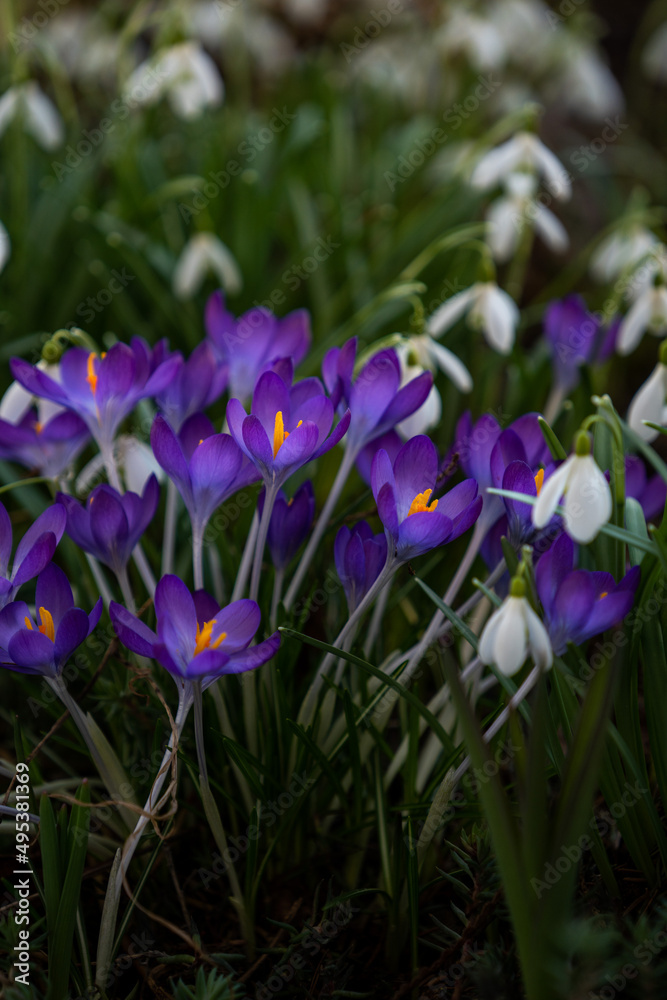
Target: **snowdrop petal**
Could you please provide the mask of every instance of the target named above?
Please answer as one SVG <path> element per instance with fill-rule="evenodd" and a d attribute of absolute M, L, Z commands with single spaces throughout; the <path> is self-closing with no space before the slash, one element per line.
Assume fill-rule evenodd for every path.
<path fill-rule="evenodd" d="M 568 481 L 564 507 L 565 511 L 565 528 L 568 535 L 575 541 L 585 544 L 593 540 L 603 525 L 608 522 L 612 512 L 611 490 L 606 478 L 591 455 L 575 456 Z"/>
<path fill-rule="evenodd" d="M 9 236 L 6 229 L 0 221 L 0 273 L 3 270 L 10 256 L 11 248 L 11 244 Z"/>
<path fill-rule="evenodd" d="M 627 414 L 627 423 L 634 432 L 645 441 L 652 442 L 660 433 L 642 422 L 646 420 L 658 424 L 662 423 L 665 404 L 667 385 L 667 367 L 659 362 L 651 375 L 640 388 L 631 401 Z"/>
<path fill-rule="evenodd" d="M 396 426 L 396 430 L 406 441 L 415 436 L 423 434 L 439 423 L 442 413 L 442 403 L 440 395 L 436 387 L 432 386 L 426 400 L 419 409 Z"/>
<path fill-rule="evenodd" d="M 528 635 L 529 648 L 535 664 L 543 669 L 550 669 L 553 662 L 553 652 L 550 640 L 544 624 L 526 601 L 525 618 Z"/>
<path fill-rule="evenodd" d="M 499 610 L 503 612 L 501 622 L 496 631 L 494 647 L 494 661 L 499 670 L 506 676 L 511 676 L 519 670 L 525 661 L 528 653 L 527 642 L 527 626 L 525 616 L 525 599 L 510 597 Z"/>
<path fill-rule="evenodd" d="M 559 501 L 565 490 L 575 456 L 570 456 L 544 483 L 532 511 L 532 520 L 535 527 L 539 529 L 545 527 L 553 516 Z"/>
<path fill-rule="evenodd" d="M 534 207 L 534 220 L 535 230 L 541 237 L 546 245 L 555 252 L 563 252 L 569 247 L 569 237 L 562 223 L 549 209 L 537 203 Z"/>
<path fill-rule="evenodd" d="M 433 337 L 439 338 L 443 333 L 453 325 L 475 299 L 478 287 L 474 285 L 469 288 L 455 294 L 444 302 L 431 316 L 427 322 L 428 333 Z"/>
<path fill-rule="evenodd" d="M 491 150 L 480 160 L 473 172 L 470 182 L 473 187 L 483 190 L 496 186 L 504 177 L 521 164 L 523 157 L 523 152 L 519 143 L 514 138 Z"/>
<path fill-rule="evenodd" d="M 42 92 L 34 82 L 27 86 L 24 98 L 26 118 L 25 123 L 26 129 L 41 146 L 47 150 L 55 149 L 64 142 L 64 128 L 62 119 L 54 104 Z"/>
<path fill-rule="evenodd" d="M 516 249 L 520 233 L 520 227 L 516 223 L 522 218 L 518 203 L 514 199 L 500 198 L 490 206 L 487 216 L 489 226 L 488 241 L 494 259 L 501 263 L 507 261 Z"/>
<path fill-rule="evenodd" d="M 474 312 L 480 318 L 484 333 L 489 344 L 501 354 L 509 354 L 513 347 L 515 336 L 515 330 L 519 317 L 519 310 L 513 300 L 506 292 L 489 283 L 481 294 Z"/>
<path fill-rule="evenodd" d="M 460 391 L 466 393 L 472 391 L 473 385 L 472 378 L 467 368 L 454 353 L 436 341 L 430 340 L 428 347 L 429 353 L 436 364 L 451 380 Z"/>
<path fill-rule="evenodd" d="M 617 350 L 620 355 L 627 355 L 638 345 L 651 319 L 652 313 L 652 305 L 651 298 L 643 294 L 632 306 L 621 323 L 619 330 L 617 342 Z"/>
<path fill-rule="evenodd" d="M 557 200 L 568 200 L 571 195 L 571 186 L 567 171 L 558 159 L 537 137 L 532 136 L 531 150 L 536 165 L 544 177 L 546 186 Z"/>

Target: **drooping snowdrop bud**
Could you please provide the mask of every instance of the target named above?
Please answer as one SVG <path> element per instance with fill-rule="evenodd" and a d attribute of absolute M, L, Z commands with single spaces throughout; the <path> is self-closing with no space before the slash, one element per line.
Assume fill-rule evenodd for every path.
<path fill-rule="evenodd" d="M 617 344 L 617 352 L 622 355 L 627 355 L 638 345 L 647 329 L 654 334 L 660 336 L 667 332 L 667 288 L 662 282 L 646 287 L 641 291 L 623 320 L 620 327 Z"/>
<path fill-rule="evenodd" d="M 52 150 L 61 145 L 64 139 L 64 128 L 61 116 L 52 102 L 41 90 L 36 82 L 30 81 L 10 87 L 0 98 L 0 137 L 12 120 L 17 116 L 22 120 L 24 128 L 44 150 Z"/>
<path fill-rule="evenodd" d="M 9 234 L 0 221 L 0 273 L 2 272 L 10 256 L 11 250 L 11 244 Z"/>
<path fill-rule="evenodd" d="M 175 294 L 179 299 L 186 300 L 192 298 L 198 291 L 207 274 L 211 272 L 217 277 L 222 288 L 230 294 L 236 294 L 242 288 L 242 277 L 237 263 L 229 248 L 212 233 L 200 232 L 191 237 L 185 246 L 173 272 L 172 285 Z"/>
<path fill-rule="evenodd" d="M 590 260 L 590 271 L 595 280 L 602 282 L 613 282 L 621 273 L 639 263 L 659 242 L 656 236 L 644 226 L 637 224 L 617 230 L 601 241 Z"/>
<path fill-rule="evenodd" d="M 609 519 L 612 511 L 612 499 L 609 483 L 590 452 L 591 442 L 588 434 L 582 430 L 576 435 L 574 451 L 543 485 L 532 513 L 533 523 L 537 529 L 545 527 L 554 514 L 560 499 L 564 494 L 564 523 L 567 534 L 576 541 L 583 544 L 590 542 Z"/>
<path fill-rule="evenodd" d="M 481 635 L 478 650 L 480 658 L 484 664 L 495 664 L 503 675 L 512 676 L 520 670 L 529 655 L 536 665 L 544 669 L 552 668 L 553 653 L 548 634 L 542 622 L 530 605 L 525 595 L 526 590 L 524 581 L 518 577 L 513 577 L 509 595 L 498 609 L 491 615 Z"/>
<path fill-rule="evenodd" d="M 193 120 L 199 117 L 206 108 L 221 105 L 224 93 L 224 85 L 216 65 L 199 44 L 191 40 L 163 49 L 137 67 L 126 82 L 123 92 L 124 99 L 140 105 L 151 105 L 156 103 L 164 96 L 168 97 L 174 114 L 185 120 Z"/>
<path fill-rule="evenodd" d="M 634 432 L 645 441 L 651 442 L 658 436 L 659 432 L 653 428 L 646 425 L 645 421 L 660 425 L 667 423 L 667 341 L 663 341 L 659 350 L 659 360 L 654 370 L 632 399 L 627 414 L 627 423 Z"/>
<path fill-rule="evenodd" d="M 506 194 L 493 202 L 487 213 L 489 228 L 488 240 L 494 259 L 501 263 L 507 261 L 516 250 L 523 230 L 527 226 L 532 226 L 535 232 L 552 251 L 561 252 L 568 248 L 569 242 L 567 232 L 558 218 L 536 198 L 537 188 L 537 179 L 534 174 L 520 173 L 512 173 L 505 180 Z"/>
<path fill-rule="evenodd" d="M 468 289 L 457 293 L 444 302 L 428 320 L 427 331 L 433 337 L 439 338 L 461 316 L 466 312 L 468 324 L 473 328 L 481 329 L 490 345 L 501 354 L 509 354 L 513 347 L 519 316 L 519 311 L 513 299 L 492 281 L 476 283 Z"/>
<path fill-rule="evenodd" d="M 553 196 L 559 200 L 567 200 L 572 192 L 568 173 L 554 154 L 533 133 L 519 132 L 512 138 L 484 155 L 475 168 L 471 178 L 472 186 L 482 190 L 493 188 L 504 182 L 509 175 L 519 170 L 535 172 L 543 177 L 545 185 Z"/>

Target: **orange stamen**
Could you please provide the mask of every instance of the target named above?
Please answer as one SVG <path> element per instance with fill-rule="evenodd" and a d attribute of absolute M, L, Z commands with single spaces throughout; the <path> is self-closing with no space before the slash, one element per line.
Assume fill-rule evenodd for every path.
<path fill-rule="evenodd" d="M 607 596 L 608 596 L 608 592 L 601 592 L 598 599 L 600 600 Z"/>
<path fill-rule="evenodd" d="M 97 385 L 98 377 L 95 371 L 95 362 L 98 356 L 95 352 L 91 352 L 88 357 L 87 366 L 87 375 L 86 380 L 89 384 L 93 395 L 95 395 Z"/>
<path fill-rule="evenodd" d="M 194 656 L 209 648 L 214 649 L 218 648 L 225 638 L 227 634 L 223 631 L 212 643 L 211 640 L 213 629 L 216 623 L 215 619 L 205 622 L 201 629 L 198 623 L 196 629 L 196 642 Z"/>
<path fill-rule="evenodd" d="M 39 607 L 40 623 L 38 627 L 38 631 L 47 637 L 51 642 L 55 642 L 55 629 L 52 615 L 45 607 Z M 26 626 L 29 630 L 33 630 L 33 626 L 29 617 L 25 615 L 24 620 Z"/>
<path fill-rule="evenodd" d="M 543 485 L 544 479 L 544 469 L 540 469 L 535 476 L 536 495 L 539 497 Z"/>
<path fill-rule="evenodd" d="M 43 424 L 38 421 L 34 424 L 34 428 L 37 434 L 40 434 L 43 430 Z"/>
<path fill-rule="evenodd" d="M 416 495 L 411 504 L 408 514 L 409 516 L 418 512 L 433 512 L 437 508 L 438 500 L 436 499 L 429 504 L 429 499 L 432 493 L 432 489 L 427 489 L 427 490 Z"/>
<path fill-rule="evenodd" d="M 281 446 L 289 436 L 290 432 L 284 431 L 284 423 L 282 411 L 277 411 L 275 419 L 274 428 L 273 453 L 274 458 L 275 458 Z M 300 420 L 297 425 L 297 428 L 301 426 L 303 422 Z"/>

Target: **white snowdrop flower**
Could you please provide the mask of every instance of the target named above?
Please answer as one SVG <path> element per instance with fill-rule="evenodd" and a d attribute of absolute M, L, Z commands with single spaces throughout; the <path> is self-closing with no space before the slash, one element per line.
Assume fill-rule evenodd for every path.
<path fill-rule="evenodd" d="M 11 250 L 11 244 L 8 232 L 0 221 L 0 273 L 2 272 L 10 256 Z"/>
<path fill-rule="evenodd" d="M 641 61 L 642 67 L 647 76 L 661 83 L 667 82 L 667 23 L 663 23 L 651 36 L 642 54 Z"/>
<path fill-rule="evenodd" d="M 475 329 L 481 329 L 490 345 L 501 354 L 509 354 L 513 346 L 520 313 L 513 299 L 492 281 L 476 283 L 468 289 L 457 293 L 444 302 L 428 320 L 427 331 L 432 337 L 439 338 L 461 316 L 466 312 L 468 324 Z"/>
<path fill-rule="evenodd" d="M 233 295 L 242 288 L 242 278 L 237 262 L 229 249 L 213 234 L 206 231 L 193 235 L 184 247 L 173 274 L 172 285 L 175 295 L 182 300 L 192 298 L 198 290 L 207 274 L 212 271 L 226 292 Z"/>
<path fill-rule="evenodd" d="M 34 396 L 19 383 L 14 380 L 10 385 L 0 401 L 0 418 L 12 424 L 18 424 L 32 407 L 36 405 L 38 412 L 38 423 L 45 424 L 56 414 L 64 411 L 65 407 L 51 401 Z M 60 383 L 59 364 L 49 364 L 41 358 L 36 366 L 55 381 Z"/>
<path fill-rule="evenodd" d="M 435 44 L 444 54 L 457 53 L 461 52 L 465 54 L 474 68 L 481 71 L 495 69 L 504 65 L 507 60 L 507 52 L 504 39 L 496 25 L 484 18 L 468 12 L 460 7 L 453 6 L 451 13 L 436 35 Z"/>
<path fill-rule="evenodd" d="M 54 104 L 41 90 L 36 82 L 30 81 L 10 87 L 0 98 L 0 137 L 11 122 L 17 116 L 22 120 L 24 129 L 46 150 L 52 150 L 61 145 L 64 140 L 64 127 L 62 119 Z"/>
<path fill-rule="evenodd" d="M 652 231 L 640 224 L 634 224 L 630 226 L 618 229 L 602 240 L 591 257 L 590 272 L 594 279 L 600 282 L 610 282 L 615 280 L 620 274 L 638 263 L 658 245 L 659 241 Z"/>
<path fill-rule="evenodd" d="M 534 174 L 512 173 L 506 179 L 505 184 L 507 193 L 492 203 L 487 212 L 487 220 L 489 224 L 488 241 L 494 259 L 500 263 L 508 261 L 517 248 L 525 225 L 532 225 L 535 231 L 551 250 L 558 252 L 566 250 L 569 244 L 567 232 L 558 218 L 536 199 L 537 179 Z"/>
<path fill-rule="evenodd" d="M 562 51 L 562 69 L 557 91 L 558 100 L 579 117 L 594 121 L 601 121 L 607 116 L 615 115 L 624 108 L 624 100 L 621 88 L 610 70 L 592 46 L 576 41 L 569 32 Z"/>
<path fill-rule="evenodd" d="M 542 177 L 546 186 L 552 195 L 559 200 L 567 200 L 571 193 L 571 187 L 569 174 L 557 158 L 533 133 L 519 132 L 512 138 L 486 153 L 478 162 L 471 177 L 472 186 L 484 190 L 498 186 L 512 173 L 519 171 L 533 171 Z"/>
<path fill-rule="evenodd" d="M 537 666 L 546 669 L 551 668 L 553 661 L 553 651 L 546 628 L 525 597 L 525 585 L 522 579 L 515 577 L 511 582 L 509 595 L 500 607 L 496 609 L 487 622 L 481 635 L 478 650 L 480 659 L 486 664 L 495 664 L 500 672 L 506 676 L 511 676 L 520 670 L 529 655 Z"/>
<path fill-rule="evenodd" d="M 648 286 L 640 293 L 621 323 L 619 330 L 617 342 L 617 350 L 620 355 L 627 355 L 639 344 L 644 333 L 648 330 L 658 336 L 663 335 L 667 328 L 667 287 L 662 284 Z"/>
<path fill-rule="evenodd" d="M 658 437 L 659 432 L 653 428 L 648 426 L 642 421 L 649 421 L 654 424 L 661 425 L 667 425 L 667 340 L 660 345 L 659 356 L 659 361 L 654 370 L 632 399 L 627 414 L 627 423 L 634 432 L 645 441 L 650 442 Z"/>
<path fill-rule="evenodd" d="M 612 499 L 609 483 L 590 453 L 590 436 L 582 431 L 576 437 L 575 450 L 544 483 L 532 511 L 532 521 L 536 528 L 544 528 L 550 521 L 562 496 L 565 495 L 564 510 L 564 520 L 566 532 L 574 541 L 585 544 L 593 540 L 602 526 L 608 522 L 612 512 Z"/>
<path fill-rule="evenodd" d="M 535 0 L 503 0 L 502 4 L 493 4 L 489 11 L 490 18 L 503 43 L 508 56 L 516 63 L 533 68 L 543 66 L 546 54 L 553 44 L 553 32 L 545 30 L 548 8 Z"/>
<path fill-rule="evenodd" d="M 221 105 L 224 93 L 224 85 L 216 65 L 198 42 L 188 41 L 161 50 L 137 67 L 126 82 L 123 92 L 124 99 L 131 104 L 148 105 L 156 103 L 164 96 L 168 97 L 174 114 L 185 120 L 193 120 L 201 116 L 206 108 Z"/>
<path fill-rule="evenodd" d="M 463 362 L 451 351 L 440 344 L 427 333 L 413 335 L 406 338 L 395 348 L 401 361 L 402 370 L 411 366 L 433 371 L 439 368 L 463 394 L 472 391 L 473 385 L 472 377 Z M 413 376 L 404 381 L 409 381 Z"/>

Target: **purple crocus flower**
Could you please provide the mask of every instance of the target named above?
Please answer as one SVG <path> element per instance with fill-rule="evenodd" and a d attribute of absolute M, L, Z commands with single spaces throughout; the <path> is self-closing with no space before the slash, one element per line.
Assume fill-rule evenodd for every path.
<path fill-rule="evenodd" d="M 580 382 L 580 367 L 586 364 L 601 364 L 614 353 L 621 319 L 616 320 L 604 329 L 599 320 L 587 310 L 584 300 L 579 295 L 570 295 L 551 303 L 545 313 L 545 334 L 550 346 L 557 384 L 566 394 Z"/>
<path fill-rule="evenodd" d="M 308 479 L 297 491 L 289 502 L 281 489 L 277 495 L 268 531 L 267 542 L 273 564 L 278 572 L 283 572 L 305 540 L 312 524 L 315 508 L 315 499 L 312 484 Z M 258 499 L 258 512 L 261 518 L 264 504 L 265 493 L 263 490 Z"/>
<path fill-rule="evenodd" d="M 155 595 L 156 633 L 122 606 L 112 601 L 110 615 L 117 635 L 127 648 L 141 655 L 155 659 L 177 679 L 194 682 L 203 681 L 204 688 L 223 674 L 238 673 L 254 669 L 266 662 L 274 655 L 280 644 L 280 634 L 276 632 L 263 642 L 250 646 L 261 621 L 260 609 L 254 601 L 243 599 L 222 608 L 202 589 L 192 593 L 178 577 L 169 574 L 159 581 Z"/>
<path fill-rule="evenodd" d="M 12 546 L 12 530 L 10 518 L 4 506 L 0 502 L 0 609 L 12 601 L 20 586 L 38 575 L 50 561 L 63 534 L 66 524 L 66 513 L 59 504 L 55 504 L 42 513 L 26 532 L 17 547 L 11 572 L 9 568 Z"/>
<path fill-rule="evenodd" d="M 660 475 L 656 473 L 650 477 L 647 476 L 646 468 L 642 459 L 636 456 L 625 456 L 626 495 L 635 499 L 640 503 L 646 520 L 656 522 L 661 519 L 667 498 L 667 485 Z"/>
<path fill-rule="evenodd" d="M 259 475 L 254 464 L 247 459 L 229 434 L 216 433 L 212 424 L 205 415 L 199 413 L 187 418 L 178 436 L 163 417 L 157 415 L 151 429 L 151 443 L 156 459 L 179 490 L 190 516 L 194 532 L 201 535 L 213 513 L 221 503 L 239 489 L 259 480 Z"/>
<path fill-rule="evenodd" d="M 393 349 L 382 350 L 373 356 L 362 368 L 355 380 L 351 379 L 357 342 L 353 340 L 347 342 L 341 349 L 333 348 L 325 357 L 322 368 L 325 383 L 337 406 L 342 398 L 347 404 L 351 414 L 350 426 L 347 438 L 347 446 L 356 456 L 363 447 L 393 428 L 417 410 L 425 402 L 434 381 L 430 372 L 424 372 L 401 388 L 401 368 L 399 358 Z"/>
<path fill-rule="evenodd" d="M 387 556 L 387 539 L 385 533 L 376 535 L 366 521 L 360 521 L 350 530 L 345 524 L 340 529 L 335 539 L 334 554 L 336 569 L 344 590 L 350 615 L 352 614 L 378 577 L 386 562 Z"/>
<path fill-rule="evenodd" d="M 121 495 L 111 486 L 102 484 L 94 488 L 83 505 L 73 497 L 58 492 L 56 499 L 66 514 L 67 534 L 80 548 L 111 568 L 118 577 L 123 577 L 133 551 L 155 515 L 159 498 L 159 486 L 156 478 L 153 474 L 148 480 L 141 496 L 129 491 Z"/>
<path fill-rule="evenodd" d="M 286 358 L 296 367 L 305 356 L 311 341 L 309 313 L 304 309 L 297 310 L 280 319 L 261 306 L 250 309 L 237 320 L 226 308 L 223 294 L 218 290 L 209 299 L 206 307 L 205 322 L 207 333 L 221 363 L 227 368 L 230 395 L 244 402 L 251 397 L 258 379 L 262 373 L 271 369 L 275 362 Z"/>
<path fill-rule="evenodd" d="M 0 455 L 5 459 L 16 462 L 49 478 L 59 478 L 85 446 L 90 436 L 87 427 L 78 415 L 68 411 L 59 413 L 43 424 L 38 421 L 36 409 L 31 408 L 16 425 L 0 418 Z"/>
<path fill-rule="evenodd" d="M 36 614 L 33 618 L 25 601 L 14 601 L 0 610 L 0 665 L 21 673 L 42 675 L 52 678 L 59 677 L 71 653 L 89 636 L 98 623 L 102 609 L 102 598 L 98 600 L 90 614 L 75 606 L 71 588 L 65 573 L 53 563 L 49 563 L 38 576 L 36 586 Z"/>
<path fill-rule="evenodd" d="M 275 492 L 293 472 L 331 449 L 344 436 L 350 421 L 349 414 L 345 414 L 331 433 L 335 408 L 324 394 L 322 385 L 317 378 L 304 379 L 289 389 L 275 372 L 269 371 L 259 377 L 253 395 L 251 414 L 247 414 L 239 399 L 232 398 L 227 405 L 227 419 L 232 436 L 243 452 L 258 468 L 268 489 Z"/>
<path fill-rule="evenodd" d="M 371 483 L 379 514 L 385 528 L 392 552 L 401 561 L 412 559 L 446 542 L 453 541 L 476 521 L 482 508 L 482 499 L 478 494 L 478 485 L 474 479 L 467 479 L 437 500 L 430 500 L 436 481 L 438 470 L 438 459 L 435 447 L 427 436 L 420 435 L 413 438 L 402 447 L 392 465 L 387 452 L 381 449 L 374 458 L 371 475 Z"/>
<path fill-rule="evenodd" d="M 227 385 L 228 373 L 226 367 L 217 363 L 212 346 L 205 341 L 195 348 L 187 360 L 177 353 L 177 366 L 171 379 L 160 392 L 155 394 L 155 400 L 160 410 L 174 430 L 178 433 L 188 417 L 207 408 L 221 396 Z"/>
<path fill-rule="evenodd" d="M 554 651 L 558 656 L 564 652 L 569 641 L 579 645 L 621 621 L 632 607 L 640 578 L 640 567 L 633 567 L 617 585 L 610 573 L 574 569 L 574 544 L 568 535 L 562 534 L 538 561 L 535 574 L 538 595 L 544 610 L 544 617 Z"/>
<path fill-rule="evenodd" d="M 10 364 L 14 378 L 36 396 L 51 400 L 77 413 L 84 421 L 103 453 L 108 454 L 118 427 L 141 399 L 161 393 L 170 382 L 178 368 L 179 358 L 175 356 L 163 360 L 166 351 L 161 344 L 153 352 L 141 337 L 133 337 L 129 346 L 118 342 L 107 352 L 101 355 L 78 348 L 71 348 L 61 357 L 59 373 L 61 382 L 57 383 L 37 367 L 19 358 L 12 358 Z"/>

